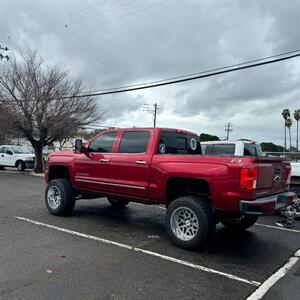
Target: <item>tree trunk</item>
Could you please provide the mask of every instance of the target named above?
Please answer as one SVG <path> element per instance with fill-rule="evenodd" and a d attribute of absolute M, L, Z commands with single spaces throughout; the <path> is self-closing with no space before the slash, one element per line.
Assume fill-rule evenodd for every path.
<path fill-rule="evenodd" d="M 292 150 L 291 147 L 291 130 L 289 126 L 289 136 L 290 148 L 290 152 Z"/>
<path fill-rule="evenodd" d="M 40 143 L 36 143 L 34 147 L 35 153 L 35 163 L 34 172 L 39 173 L 43 173 L 44 171 L 43 151 L 43 148 L 41 144 Z"/>
<path fill-rule="evenodd" d="M 287 151 L 287 147 L 286 136 L 286 123 L 284 126 L 284 145 L 285 151 Z"/>
<path fill-rule="evenodd" d="M 298 125 L 299 121 L 297 119 L 297 130 L 296 143 L 297 153 L 299 149 L 298 146 L 299 146 L 298 143 Z"/>

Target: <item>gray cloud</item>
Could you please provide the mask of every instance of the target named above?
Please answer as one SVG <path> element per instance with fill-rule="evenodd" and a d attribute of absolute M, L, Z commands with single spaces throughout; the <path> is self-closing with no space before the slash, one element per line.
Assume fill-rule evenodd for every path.
<path fill-rule="evenodd" d="M 69 69 L 73 76 L 82 78 L 87 84 L 99 89 L 155 80 L 219 67 L 295 49 L 300 47 L 300 20 L 298 16 L 300 11 L 300 1 L 275 1 L 169 1 L 159 5 L 160 1 L 77 1 L 5 1 L 0 3 L 0 16 L 2 23 L 0 30 L 1 44 L 6 44 L 17 51 L 26 49 L 29 45 L 32 49 L 37 49 L 47 62 L 64 66 Z M 150 126 L 152 122 L 151 116 L 141 109 L 143 103 L 151 103 L 158 102 L 163 109 L 158 118 L 158 125 L 172 127 L 181 127 L 199 132 L 204 131 L 224 135 L 224 123 L 230 120 L 236 126 L 232 136 L 236 138 L 245 136 L 259 140 L 272 140 L 282 144 L 282 125 L 281 110 L 286 107 L 293 109 L 299 107 L 300 91 L 299 92 L 300 67 L 299 58 L 290 61 L 225 75 L 161 88 L 98 98 L 101 106 L 107 113 L 105 122 L 118 126 Z M 55 19 L 80 9 L 81 13 L 67 16 L 55 22 L 43 25 L 47 21 Z M 84 8 L 99 3 L 89 9 Z M 27 30 L 37 25 L 35 30 Z M 6 39 L 9 34 L 12 38 Z"/>

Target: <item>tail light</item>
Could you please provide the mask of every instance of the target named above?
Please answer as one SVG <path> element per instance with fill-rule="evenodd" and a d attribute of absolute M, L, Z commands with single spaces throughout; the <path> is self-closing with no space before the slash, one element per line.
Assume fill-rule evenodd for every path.
<path fill-rule="evenodd" d="M 250 167 L 242 167 L 240 170 L 240 188 L 244 190 L 252 190 L 256 189 L 258 171 L 256 166 L 252 166 Z"/>

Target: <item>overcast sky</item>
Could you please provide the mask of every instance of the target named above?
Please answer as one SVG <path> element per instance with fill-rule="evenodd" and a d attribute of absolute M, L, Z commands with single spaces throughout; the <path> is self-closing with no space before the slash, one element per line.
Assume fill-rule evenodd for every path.
<path fill-rule="evenodd" d="M 48 64 L 59 64 L 67 68 L 74 77 L 79 77 L 95 90 L 147 82 L 216 68 L 293 50 L 300 48 L 300 0 L 238 1 L 184 1 L 100 0 L 90 1 L 0 0 L 0 44 L 13 49 L 16 53 L 28 49 L 37 50 Z M 100 108 L 106 112 L 106 117 L 99 124 L 124 127 L 141 126 L 152 126 L 153 122 L 150 112 L 142 111 L 143 104 L 157 102 L 160 108 L 157 121 L 158 126 L 182 128 L 199 133 L 204 132 L 225 137 L 224 127 L 227 122 L 231 122 L 234 128 L 230 138 L 248 138 L 260 141 L 270 141 L 283 144 L 283 120 L 281 116 L 282 109 L 289 108 L 292 112 L 300 106 L 300 58 L 287 61 L 232 73 L 169 86 L 96 98 Z M 296 132 L 294 123 L 292 130 L 294 140 Z"/>

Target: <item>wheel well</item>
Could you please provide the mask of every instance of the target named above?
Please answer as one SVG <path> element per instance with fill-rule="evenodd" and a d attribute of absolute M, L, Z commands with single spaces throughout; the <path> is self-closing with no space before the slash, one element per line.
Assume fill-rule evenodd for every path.
<path fill-rule="evenodd" d="M 18 164 L 18 162 L 20 162 L 24 163 L 25 162 L 21 159 L 18 159 L 15 163 L 16 168 Z"/>
<path fill-rule="evenodd" d="M 70 179 L 68 167 L 64 166 L 51 166 L 49 169 L 49 181 L 56 178 L 65 178 L 69 180 Z"/>
<path fill-rule="evenodd" d="M 199 179 L 176 178 L 172 178 L 167 181 L 166 195 L 166 206 L 167 206 L 174 200 L 179 197 L 187 195 L 204 196 L 208 198 L 210 201 L 210 190 L 207 181 Z"/>

